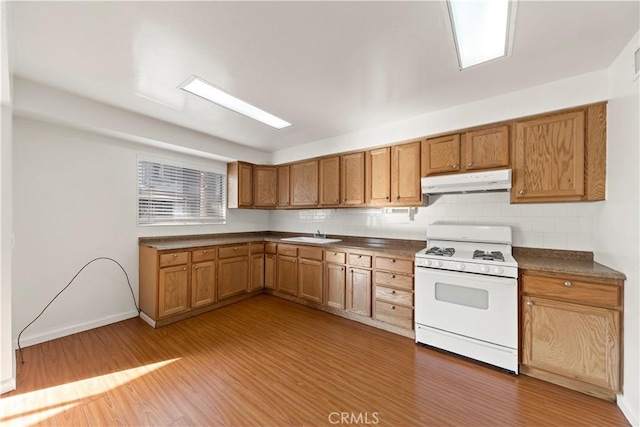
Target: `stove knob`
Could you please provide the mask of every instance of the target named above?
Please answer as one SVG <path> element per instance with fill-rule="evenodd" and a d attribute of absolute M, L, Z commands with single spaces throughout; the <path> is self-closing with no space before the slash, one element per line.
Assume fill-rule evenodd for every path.
<path fill-rule="evenodd" d="M 425 262 L 426 266 L 431 266 L 432 264 L 432 260 L 427 259 Z"/>
<path fill-rule="evenodd" d="M 435 267 L 442 267 L 443 265 L 442 261 L 435 261 L 434 264 Z"/>
<path fill-rule="evenodd" d="M 485 265 L 481 266 L 480 267 L 480 272 L 484 273 L 488 273 L 490 270 L 491 269 L 487 266 L 483 266 Z"/>
<path fill-rule="evenodd" d="M 463 271 L 465 268 L 465 264 L 461 263 L 457 263 L 456 266 L 457 269 L 461 271 Z"/>
<path fill-rule="evenodd" d="M 494 273 L 498 274 L 502 274 L 504 272 L 503 268 L 499 267 L 494 267 L 493 270 Z"/>

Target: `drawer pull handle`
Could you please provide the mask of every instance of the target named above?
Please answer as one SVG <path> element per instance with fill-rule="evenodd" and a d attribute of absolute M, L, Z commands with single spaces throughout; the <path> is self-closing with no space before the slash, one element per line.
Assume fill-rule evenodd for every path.
<path fill-rule="evenodd" d="M 568 281 L 565 281 L 564 284 L 564 286 L 569 287 L 573 286 L 572 285 L 572 282 Z"/>
<path fill-rule="evenodd" d="M 396 292 L 397 291 L 393 290 L 392 289 L 391 294 L 396 294 Z"/>
<path fill-rule="evenodd" d="M 238 251 L 236 250 L 239 248 L 235 247 L 233 249 L 234 251 Z"/>
<path fill-rule="evenodd" d="M 529 306 L 533 306 L 533 302 L 531 301 L 527 301 L 526 305 L 527 304 Z"/>
<path fill-rule="evenodd" d="M 337 252 L 334 252 L 334 256 L 337 256 Z"/>
<path fill-rule="evenodd" d="M 362 255 L 358 255 L 358 259 L 361 259 L 362 257 Z"/>
<path fill-rule="evenodd" d="M 394 259 L 392 259 L 391 262 L 394 263 L 397 261 Z"/>

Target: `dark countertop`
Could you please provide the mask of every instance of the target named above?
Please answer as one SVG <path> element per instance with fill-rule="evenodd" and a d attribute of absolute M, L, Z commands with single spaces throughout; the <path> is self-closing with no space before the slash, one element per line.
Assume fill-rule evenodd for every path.
<path fill-rule="evenodd" d="M 528 248 L 522 248 L 514 247 L 513 255 L 517 262 L 520 270 L 527 270 L 541 272 L 561 273 L 572 274 L 596 278 L 625 280 L 626 276 L 620 272 L 593 261 L 593 252 L 551 250 Z"/>
<path fill-rule="evenodd" d="M 424 240 L 412 240 L 369 238 L 331 235 L 330 238 L 342 239 L 341 243 L 319 244 L 281 241 L 282 238 L 304 236 L 311 237 L 310 234 L 302 233 L 266 232 L 237 233 L 166 237 L 139 237 L 139 244 L 152 247 L 158 250 L 167 250 L 186 249 L 210 246 L 256 242 L 272 242 L 295 245 L 306 245 L 329 248 L 342 248 L 381 252 L 392 255 L 413 258 L 418 251 L 425 248 L 426 244 Z"/>

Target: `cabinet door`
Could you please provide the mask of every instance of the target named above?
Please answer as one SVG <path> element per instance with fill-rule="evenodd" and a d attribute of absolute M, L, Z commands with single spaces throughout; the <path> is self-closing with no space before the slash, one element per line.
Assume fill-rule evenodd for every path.
<path fill-rule="evenodd" d="M 253 165 L 242 162 L 227 163 L 227 195 L 228 197 L 227 204 L 229 208 L 249 208 L 253 206 Z"/>
<path fill-rule="evenodd" d="M 191 307 L 194 308 L 210 304 L 215 302 L 215 261 L 208 261 L 195 264 L 192 265 L 191 280 Z"/>
<path fill-rule="evenodd" d="M 391 197 L 391 151 L 390 147 L 386 147 L 368 151 L 366 155 L 366 204 L 375 206 L 378 205 L 389 205 Z"/>
<path fill-rule="evenodd" d="M 350 311 L 354 313 L 366 316 L 371 318 L 372 291 L 371 270 L 367 270 L 355 268 L 349 268 L 349 273 L 347 278 L 346 291 L 346 310 Z"/>
<path fill-rule="evenodd" d="M 276 289 L 276 255 L 272 254 L 265 254 L 264 278 L 264 282 L 265 288 Z"/>
<path fill-rule="evenodd" d="M 246 293 L 249 283 L 249 258 L 245 256 L 221 259 L 220 258 L 218 266 L 219 270 L 218 287 L 218 293 L 217 291 L 218 300 L 239 294 Z"/>
<path fill-rule="evenodd" d="M 275 166 L 255 166 L 253 171 L 254 203 L 254 207 L 276 207 L 277 203 L 277 170 Z"/>
<path fill-rule="evenodd" d="M 323 262 L 314 260 L 304 259 L 300 259 L 298 263 L 298 296 L 313 302 L 320 304 L 322 303 L 323 287 Z"/>
<path fill-rule="evenodd" d="M 422 202 L 422 194 L 420 178 L 420 159 L 421 145 L 419 141 L 413 143 L 398 145 L 392 147 L 392 166 L 391 175 L 392 203 L 403 206 L 421 204 Z"/>
<path fill-rule="evenodd" d="M 278 166 L 277 170 L 278 172 L 277 187 L 278 185 L 278 207 L 286 207 L 290 206 L 290 168 L 287 164 L 287 166 Z"/>
<path fill-rule="evenodd" d="M 346 275 L 346 267 L 343 265 L 327 263 L 326 266 L 326 289 L 325 304 L 330 307 L 345 310 L 345 297 Z"/>
<path fill-rule="evenodd" d="M 585 145 L 584 124 L 584 111 L 558 114 L 528 121 L 515 122 L 514 162 L 513 166 L 514 182 L 512 197 L 512 202 L 561 201 L 580 200 L 584 193 L 584 149 Z"/>
<path fill-rule="evenodd" d="M 463 146 L 464 160 L 462 163 L 463 170 L 469 171 L 494 168 L 507 167 L 509 164 L 509 126 L 496 127 L 472 132 L 467 132 L 464 136 L 464 142 Z"/>
<path fill-rule="evenodd" d="M 319 177 L 317 160 L 313 160 L 290 165 L 291 171 L 290 175 L 291 181 L 291 206 L 318 206 L 318 187 Z"/>
<path fill-rule="evenodd" d="M 249 292 L 261 289 L 265 286 L 264 285 L 265 271 L 264 254 L 260 253 L 258 254 L 252 254 L 250 259 L 251 267 L 251 273 L 250 286 L 248 290 Z"/>
<path fill-rule="evenodd" d="M 332 156 L 334 157 L 323 158 L 319 160 L 320 170 L 320 205 L 327 206 L 337 206 L 340 202 L 340 156 Z"/>
<path fill-rule="evenodd" d="M 286 293 L 296 296 L 298 291 L 297 280 L 297 258 L 278 255 L 277 260 L 277 289 L 279 292 Z"/>
<path fill-rule="evenodd" d="M 159 279 L 158 284 L 159 288 L 158 303 L 158 317 L 170 316 L 189 310 L 188 291 L 188 272 L 186 266 L 173 267 L 163 268 L 159 270 Z"/>
<path fill-rule="evenodd" d="M 611 310 L 526 296 L 523 298 L 522 313 L 522 364 L 572 378 L 588 383 L 618 391 L 620 382 L 620 333 L 619 312 Z"/>
<path fill-rule="evenodd" d="M 365 152 L 359 152 L 341 156 L 341 170 L 340 183 L 342 200 L 340 205 L 347 206 L 363 206 L 365 203 Z"/>
<path fill-rule="evenodd" d="M 456 172 L 460 170 L 460 134 L 454 134 L 425 140 L 422 144 L 422 176 L 427 176 L 441 173 Z"/>

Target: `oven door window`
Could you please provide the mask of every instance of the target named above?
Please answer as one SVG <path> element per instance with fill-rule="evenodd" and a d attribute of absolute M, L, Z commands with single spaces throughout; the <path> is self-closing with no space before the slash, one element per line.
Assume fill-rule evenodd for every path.
<path fill-rule="evenodd" d="M 440 282 L 435 282 L 435 300 L 478 309 L 487 310 L 489 307 L 489 292 L 485 289 L 480 289 L 456 285 Z"/>

